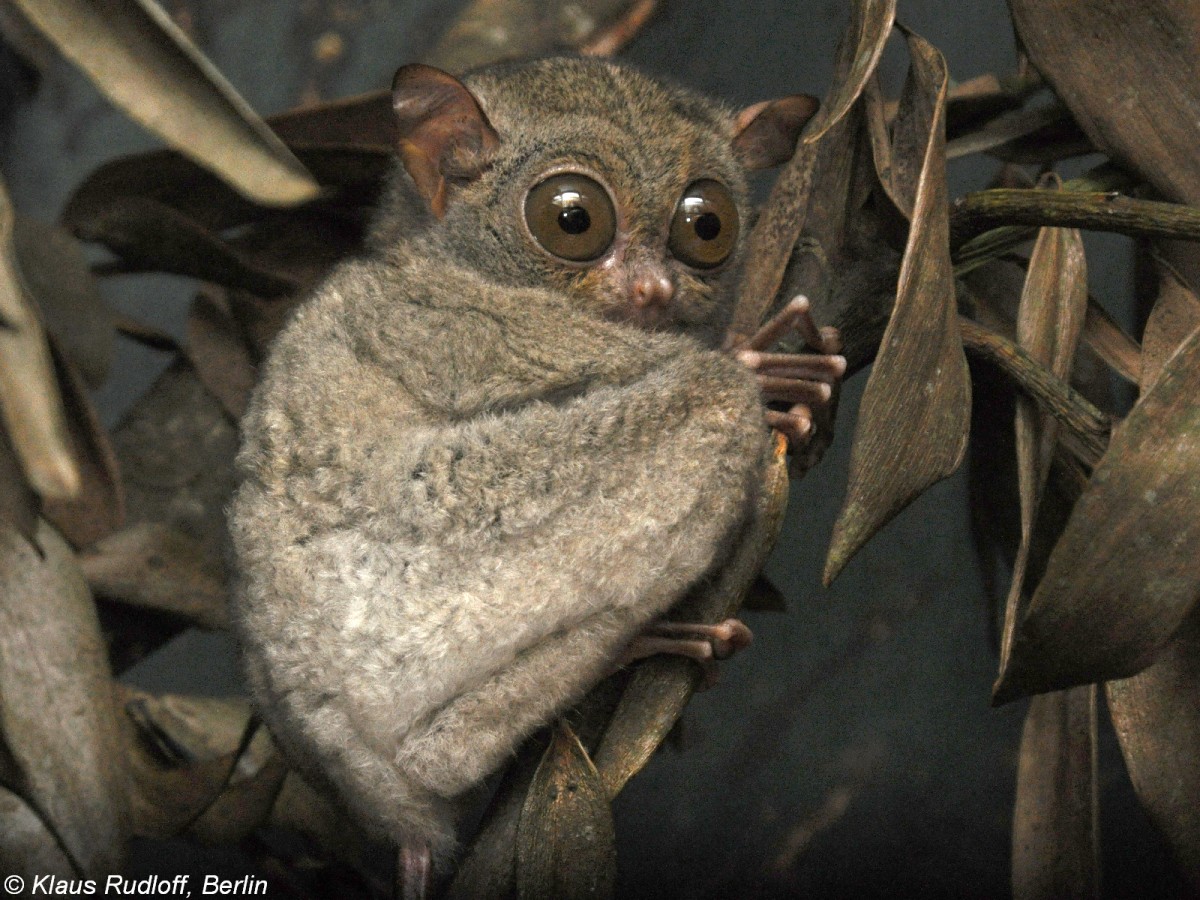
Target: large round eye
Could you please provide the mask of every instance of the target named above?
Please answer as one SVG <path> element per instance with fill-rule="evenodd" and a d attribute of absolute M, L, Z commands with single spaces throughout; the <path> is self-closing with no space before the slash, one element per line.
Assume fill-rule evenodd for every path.
<path fill-rule="evenodd" d="M 597 259 L 611 246 L 615 235 L 616 217 L 612 202 L 604 188 L 593 179 L 577 173 L 564 173 L 551 176 L 532 188 L 525 199 L 524 212 L 530 232 L 542 247 L 553 255 L 569 261 L 584 262 Z"/>
<path fill-rule="evenodd" d="M 739 226 L 738 212 L 730 191 L 721 183 L 708 179 L 695 182 L 687 188 L 677 206 L 670 228 L 669 247 L 675 257 L 690 266 L 702 269 L 715 267 L 725 261 L 735 247 Z"/>

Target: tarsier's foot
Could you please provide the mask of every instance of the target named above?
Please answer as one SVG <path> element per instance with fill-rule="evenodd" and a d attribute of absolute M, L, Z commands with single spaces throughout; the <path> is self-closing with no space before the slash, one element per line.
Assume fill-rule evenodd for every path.
<path fill-rule="evenodd" d="M 785 408 L 767 408 L 766 422 L 786 436 L 795 467 L 802 472 L 814 465 L 832 440 L 832 425 L 840 383 L 846 371 L 846 359 L 840 355 L 842 344 L 838 330 L 832 327 L 818 328 L 812 318 L 809 301 L 802 295 L 792 300 L 745 343 L 734 350 L 736 357 L 757 374 L 764 401 L 769 404 L 780 404 Z M 790 332 L 798 333 L 815 353 L 770 353 L 767 349 Z"/>
<path fill-rule="evenodd" d="M 429 844 L 423 841 L 403 844 L 398 848 L 395 897 L 399 900 L 426 900 L 429 894 L 431 877 L 431 850 Z"/>
<path fill-rule="evenodd" d="M 727 659 L 752 643 L 753 634 L 741 620 L 730 618 L 714 625 L 661 621 L 652 623 L 630 643 L 618 663 L 620 667 L 651 655 L 664 654 L 684 656 L 695 660 L 703 665 L 705 678 L 704 687 L 711 687 L 718 679 L 717 661 Z"/>

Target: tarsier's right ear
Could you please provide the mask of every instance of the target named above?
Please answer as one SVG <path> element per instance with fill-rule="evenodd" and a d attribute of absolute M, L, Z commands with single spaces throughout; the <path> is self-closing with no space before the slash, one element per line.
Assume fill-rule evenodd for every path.
<path fill-rule="evenodd" d="M 742 110 L 736 118 L 733 148 L 736 156 L 748 170 L 771 168 L 781 164 L 792 157 L 799 137 L 805 125 L 817 111 L 820 105 L 817 99 L 808 95 L 796 94 L 770 101 L 761 102 Z"/>
<path fill-rule="evenodd" d="M 446 205 L 446 182 L 448 178 L 473 180 L 485 170 L 500 143 L 499 138 L 476 99 L 464 85 L 450 74 L 433 67 L 412 63 L 400 68 L 395 75 L 392 88 L 393 106 L 398 126 L 398 150 L 405 167 L 431 211 L 439 218 L 444 217 Z"/>

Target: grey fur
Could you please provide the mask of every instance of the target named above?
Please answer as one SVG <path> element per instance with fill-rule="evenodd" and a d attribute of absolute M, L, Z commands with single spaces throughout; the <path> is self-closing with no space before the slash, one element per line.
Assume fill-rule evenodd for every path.
<path fill-rule="evenodd" d="M 455 799 L 499 766 L 525 736 L 574 701 L 607 672 L 633 636 L 721 563 L 756 494 L 768 441 L 753 374 L 711 346 L 729 316 L 729 269 L 704 276 L 674 264 L 679 287 L 669 328 L 651 332 L 612 320 L 613 284 L 545 260 L 517 225 L 526 182 L 551 163 L 579 158 L 608 179 L 631 221 L 630 253 L 665 253 L 663 227 L 684 187 L 697 177 L 721 177 L 745 204 L 743 176 L 729 150 L 733 115 L 714 104 L 608 63 L 550 60 L 479 73 L 467 80 L 502 139 L 500 155 L 478 181 L 455 186 L 446 217 L 407 225 L 395 207 L 381 212 L 368 258 L 343 263 L 303 305 L 274 345 L 243 425 L 242 480 L 229 515 L 240 579 L 235 615 L 251 689 L 272 731 L 304 771 L 334 789 L 363 820 L 399 842 L 429 841 L 437 857 L 453 847 Z"/>

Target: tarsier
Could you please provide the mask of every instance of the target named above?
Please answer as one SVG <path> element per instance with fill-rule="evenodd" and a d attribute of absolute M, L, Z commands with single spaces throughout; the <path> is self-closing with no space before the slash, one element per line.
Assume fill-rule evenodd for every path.
<path fill-rule="evenodd" d="M 622 663 L 639 654 L 671 650 L 717 657 L 746 641 L 742 625 L 670 626 L 659 620 L 691 587 L 720 566 L 755 503 L 774 425 L 802 445 L 843 366 L 829 331 L 820 332 L 795 304 L 737 352 L 721 348 L 750 213 L 744 173 L 785 161 L 817 103 L 807 96 L 788 97 L 734 114 L 713 101 L 605 61 L 561 58 L 494 67 L 459 80 L 428 66 L 405 66 L 393 82 L 401 159 L 365 255 L 340 265 L 298 310 L 273 347 L 247 415 L 231 527 L 239 573 L 236 619 L 250 686 L 269 727 L 304 772 L 335 792 L 360 819 L 401 844 L 443 858 L 453 846 L 456 799 L 501 765 L 519 743 Z M 807 335 L 817 354 L 761 352 L 792 327 Z"/>

